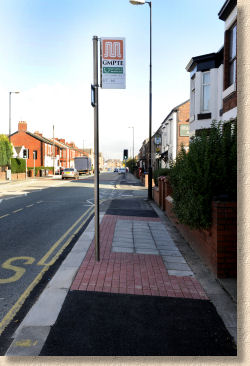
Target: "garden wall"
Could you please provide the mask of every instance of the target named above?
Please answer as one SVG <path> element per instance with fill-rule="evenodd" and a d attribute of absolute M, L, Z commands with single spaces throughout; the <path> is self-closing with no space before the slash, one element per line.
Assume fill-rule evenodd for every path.
<path fill-rule="evenodd" d="M 196 252 L 204 261 L 218 278 L 230 278 L 237 276 L 237 202 L 212 202 L 212 224 L 209 230 L 204 230 L 192 229 L 186 225 L 180 223 L 172 210 L 173 202 L 171 195 L 170 196 L 171 188 L 167 179 L 159 179 L 159 200 L 154 201 L 161 207 L 163 207 L 162 198 L 163 200 L 163 184 L 167 185 L 164 187 L 165 195 L 164 199 L 165 203 L 164 208 L 166 214 L 185 239 Z"/>

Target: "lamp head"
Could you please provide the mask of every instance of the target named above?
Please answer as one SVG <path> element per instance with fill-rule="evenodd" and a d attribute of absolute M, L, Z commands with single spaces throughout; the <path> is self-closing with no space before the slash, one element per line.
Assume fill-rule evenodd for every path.
<path fill-rule="evenodd" d="M 129 0 L 132 5 L 144 5 L 146 1 L 144 0 Z"/>

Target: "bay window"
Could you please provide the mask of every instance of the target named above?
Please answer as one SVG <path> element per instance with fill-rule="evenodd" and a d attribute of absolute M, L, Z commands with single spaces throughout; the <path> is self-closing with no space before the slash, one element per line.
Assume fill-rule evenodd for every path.
<path fill-rule="evenodd" d="M 210 73 L 209 71 L 202 73 L 202 112 L 208 112 L 210 107 Z"/>

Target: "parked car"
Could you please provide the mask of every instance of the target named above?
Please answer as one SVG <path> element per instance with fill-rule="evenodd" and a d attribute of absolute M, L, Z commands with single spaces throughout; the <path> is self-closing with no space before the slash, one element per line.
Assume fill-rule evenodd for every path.
<path fill-rule="evenodd" d="M 118 169 L 118 174 L 122 174 L 126 173 L 126 168 L 124 167 Z"/>
<path fill-rule="evenodd" d="M 118 168 L 114 168 L 114 172 L 118 172 Z"/>
<path fill-rule="evenodd" d="M 71 178 L 77 179 L 79 178 L 79 174 L 77 170 L 73 168 L 65 168 L 62 172 L 62 179 Z"/>

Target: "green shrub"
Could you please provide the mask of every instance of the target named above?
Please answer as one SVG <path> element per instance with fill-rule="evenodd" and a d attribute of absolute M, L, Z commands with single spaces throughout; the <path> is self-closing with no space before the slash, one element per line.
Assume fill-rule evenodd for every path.
<path fill-rule="evenodd" d="M 0 166 L 5 166 L 10 165 L 10 159 L 13 154 L 12 146 L 8 139 L 8 137 L 2 134 L 0 134 Z"/>
<path fill-rule="evenodd" d="M 126 162 L 126 166 L 129 168 L 129 172 L 133 173 L 137 168 L 136 164 L 136 160 L 132 158 L 129 158 Z"/>
<path fill-rule="evenodd" d="M 161 168 L 159 169 L 154 171 L 153 175 L 154 181 L 156 186 L 158 186 L 158 177 L 163 176 L 168 176 L 170 171 L 170 169 L 168 168 Z"/>
<path fill-rule="evenodd" d="M 17 158 L 11 158 L 11 169 L 12 173 L 25 173 L 26 171 L 26 163 L 25 159 Z"/>
<path fill-rule="evenodd" d="M 237 140 L 236 121 L 223 124 L 214 122 L 211 129 L 207 130 L 209 134 L 205 131 L 190 141 L 189 152 L 187 153 L 183 147 L 177 156 L 176 161 L 171 168 L 169 174 L 173 192 L 173 209 L 180 222 L 186 224 L 192 228 L 209 228 L 211 225 L 211 206 L 212 200 L 236 200 L 237 192 Z"/>

